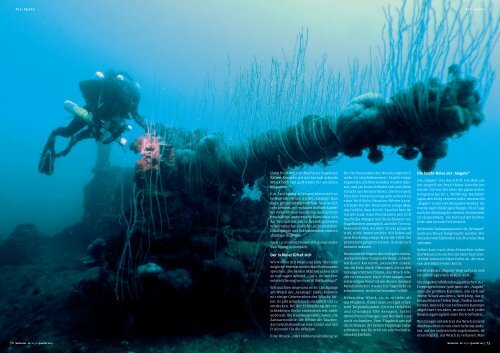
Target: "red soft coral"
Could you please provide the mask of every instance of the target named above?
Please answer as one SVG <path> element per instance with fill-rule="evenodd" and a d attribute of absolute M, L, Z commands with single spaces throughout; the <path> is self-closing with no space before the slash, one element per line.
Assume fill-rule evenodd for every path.
<path fill-rule="evenodd" d="M 161 162 L 162 161 L 170 166 L 174 165 L 175 159 L 175 150 L 173 145 L 162 142 L 158 136 L 149 133 L 137 139 L 131 147 L 132 150 L 141 154 L 142 159 L 136 162 L 136 172 L 141 172 L 143 173 L 151 169 L 158 170 Z"/>

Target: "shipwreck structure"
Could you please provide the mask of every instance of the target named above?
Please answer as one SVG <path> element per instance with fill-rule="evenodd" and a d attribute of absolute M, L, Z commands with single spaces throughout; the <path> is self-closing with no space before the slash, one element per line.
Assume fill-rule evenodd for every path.
<path fill-rule="evenodd" d="M 351 157 L 361 156 L 366 149 L 369 160 L 375 163 L 382 161 L 381 145 L 395 147 L 404 159 L 414 159 L 420 154 L 419 167 L 426 172 L 434 168 L 436 161 L 446 156 L 446 140 L 461 134 L 482 121 L 480 98 L 474 86 L 474 79 L 462 79 L 454 67 L 450 67 L 450 81 L 443 83 L 434 79 L 413 86 L 386 100 L 377 95 L 367 94 L 354 99 L 336 118 L 308 116 L 283 131 L 271 130 L 240 145 L 228 145 L 220 134 L 169 128 L 159 124 L 152 127 L 149 133 L 135 141 L 130 148 L 141 156 L 133 170 L 114 169 L 101 160 L 95 170 L 95 178 L 88 186 L 86 192 L 88 220 L 100 219 L 96 226 L 103 235 L 91 244 L 85 261 L 90 269 L 79 287 L 85 298 L 99 309 L 117 310 L 124 315 L 121 322 L 149 322 L 170 330 L 192 329 L 193 322 L 199 323 L 199 330 L 224 330 L 228 325 L 257 326 L 265 331 L 268 313 L 269 283 L 268 259 L 269 255 L 269 173 L 299 166 L 325 163 L 341 154 Z M 261 197 L 256 199 L 245 197 L 245 186 L 259 189 Z M 325 256 L 321 248 L 310 247 L 310 252 L 319 257 Z M 95 203 L 101 205 L 96 215 Z"/>

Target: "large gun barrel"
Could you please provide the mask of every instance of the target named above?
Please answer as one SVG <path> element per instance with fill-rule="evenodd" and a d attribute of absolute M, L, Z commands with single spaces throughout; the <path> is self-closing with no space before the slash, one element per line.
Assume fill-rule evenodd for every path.
<path fill-rule="evenodd" d="M 220 134 L 208 134 L 201 136 L 196 132 L 187 137 L 186 130 L 166 128 L 165 141 L 171 144 L 175 154 L 175 161 L 178 171 L 187 171 L 186 182 L 192 182 L 194 176 L 197 183 L 220 183 L 235 190 L 253 182 L 273 171 L 280 171 L 304 165 L 324 164 L 342 154 L 349 157 L 360 157 L 364 150 L 368 151 L 368 159 L 375 164 L 383 160 L 382 146 L 398 147 L 398 154 L 409 160 L 421 155 L 418 165 L 422 171 L 432 171 L 435 167 L 437 160 L 447 155 L 447 139 L 460 135 L 483 120 L 482 107 L 479 94 L 475 89 L 475 80 L 470 78 L 463 79 L 457 74 L 450 74 L 451 79 L 445 84 L 436 79 L 414 84 L 410 89 L 401 91 L 389 99 L 370 93 L 354 98 L 336 117 L 306 116 L 296 124 L 282 130 L 271 130 L 256 136 L 239 145 L 229 145 Z M 165 157 L 165 164 L 171 165 L 172 153 Z M 456 67 L 451 67 L 449 73 L 456 73 Z"/>

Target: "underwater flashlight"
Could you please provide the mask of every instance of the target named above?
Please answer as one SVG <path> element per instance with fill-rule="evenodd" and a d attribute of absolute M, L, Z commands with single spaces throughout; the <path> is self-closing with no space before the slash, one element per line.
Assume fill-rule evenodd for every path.
<path fill-rule="evenodd" d="M 92 126 L 94 125 L 93 117 L 92 113 L 89 112 L 85 109 L 79 106 L 75 103 L 67 99 L 64 103 L 64 109 L 75 116 L 81 119 L 86 123 Z"/>

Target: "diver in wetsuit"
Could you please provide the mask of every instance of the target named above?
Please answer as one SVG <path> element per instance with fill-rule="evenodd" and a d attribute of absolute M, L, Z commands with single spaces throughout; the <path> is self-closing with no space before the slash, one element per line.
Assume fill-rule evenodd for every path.
<path fill-rule="evenodd" d="M 138 107 L 140 100 L 139 84 L 125 73 L 117 73 L 113 71 L 109 71 L 104 74 L 101 72 L 97 72 L 94 79 L 81 81 L 79 86 L 86 104 L 82 109 L 70 102 L 75 107 L 87 114 L 88 120 L 76 114 L 68 126 L 56 128 L 50 135 L 42 153 L 39 165 L 39 171 L 44 174 L 51 175 L 54 170 L 54 162 L 55 158 L 67 155 L 75 144 L 84 139 L 93 138 L 106 144 L 116 141 L 130 126 L 125 123 L 126 119 L 132 119 L 145 130 L 147 129 L 143 115 L 138 114 Z M 57 135 L 71 139 L 65 149 L 60 152 L 55 153 L 55 144 Z"/>

